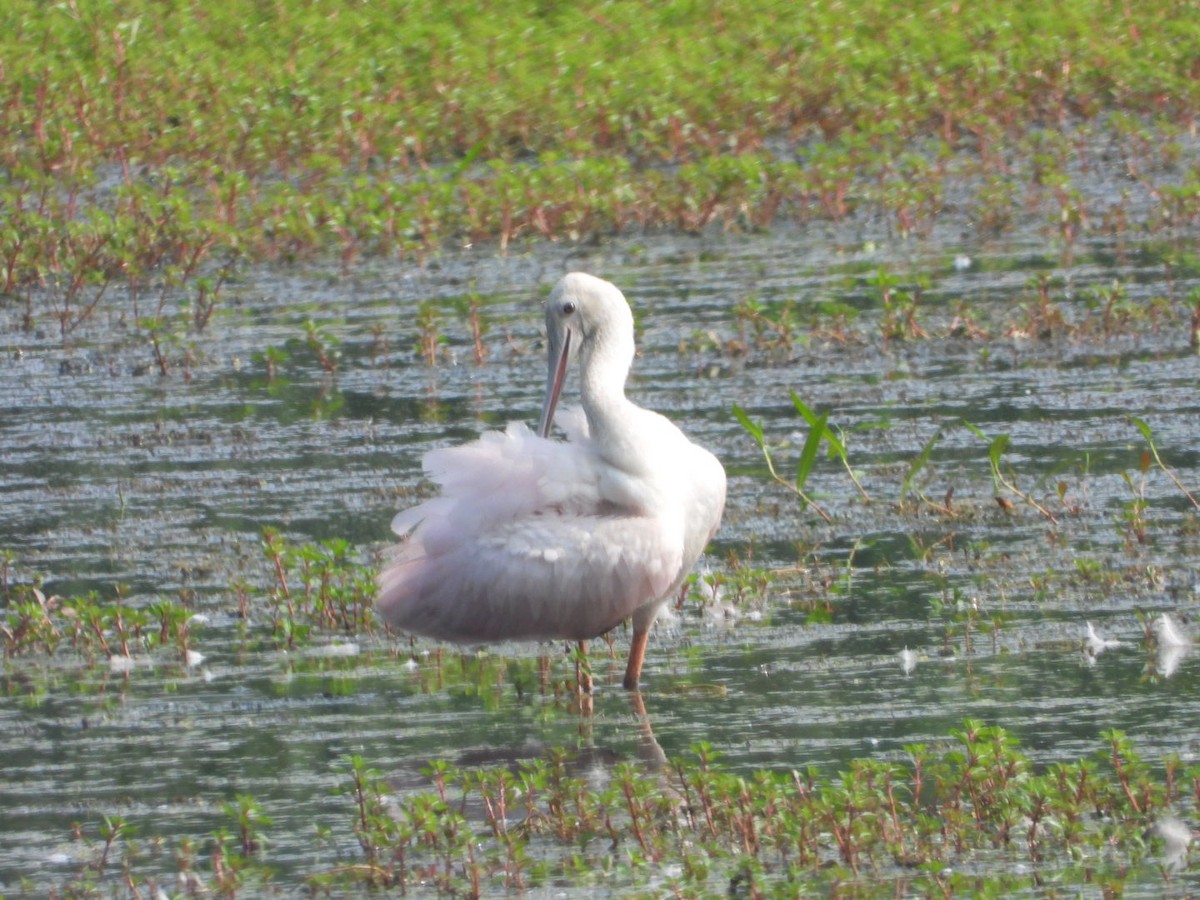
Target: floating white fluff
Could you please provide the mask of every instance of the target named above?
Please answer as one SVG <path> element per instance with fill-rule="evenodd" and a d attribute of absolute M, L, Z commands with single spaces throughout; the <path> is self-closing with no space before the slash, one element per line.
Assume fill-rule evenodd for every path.
<path fill-rule="evenodd" d="M 1092 624 L 1089 620 L 1086 624 L 1086 649 L 1089 655 L 1094 658 L 1109 649 L 1113 649 L 1121 646 L 1120 640 L 1104 638 L 1096 632 Z"/>

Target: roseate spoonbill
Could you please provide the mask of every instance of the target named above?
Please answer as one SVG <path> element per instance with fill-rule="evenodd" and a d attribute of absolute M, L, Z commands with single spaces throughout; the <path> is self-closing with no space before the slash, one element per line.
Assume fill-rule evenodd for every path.
<path fill-rule="evenodd" d="M 462 446 L 432 450 L 422 461 L 427 475 L 441 486 L 440 496 L 397 514 L 391 528 L 404 538 L 379 578 L 378 609 L 384 620 L 403 631 L 460 643 L 506 640 L 592 639 L 632 617 L 632 643 L 624 679 L 627 690 L 638 686 L 649 630 L 665 601 L 674 594 L 717 529 L 724 506 L 726 481 L 722 465 L 710 452 L 692 443 L 667 418 L 638 406 L 625 397 L 625 381 L 635 353 L 633 317 L 623 294 L 612 284 L 587 274 L 571 273 L 556 284 L 545 306 L 548 341 L 548 376 L 538 435 L 519 422 Z M 559 417 L 567 442 L 548 438 L 571 357 L 580 362 L 582 411 L 563 409 Z"/>

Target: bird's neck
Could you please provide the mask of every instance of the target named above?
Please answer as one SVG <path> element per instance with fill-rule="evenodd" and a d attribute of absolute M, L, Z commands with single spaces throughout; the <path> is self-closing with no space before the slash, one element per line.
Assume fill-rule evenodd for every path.
<path fill-rule="evenodd" d="M 593 439 L 623 442 L 626 437 L 625 432 L 632 428 L 637 408 L 625 395 L 625 384 L 632 359 L 632 353 L 596 351 L 582 365 L 581 400 Z"/>

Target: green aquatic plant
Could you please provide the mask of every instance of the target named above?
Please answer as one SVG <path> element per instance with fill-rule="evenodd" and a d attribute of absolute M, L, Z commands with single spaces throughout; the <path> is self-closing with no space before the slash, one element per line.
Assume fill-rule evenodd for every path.
<path fill-rule="evenodd" d="M 340 356 L 339 342 L 337 338 L 329 334 L 328 330 L 308 319 L 304 326 L 306 343 L 317 363 L 324 372 L 331 375 L 336 373 Z"/>
<path fill-rule="evenodd" d="M 1155 465 L 1165 474 L 1195 508 L 1200 508 L 1200 501 L 1183 484 L 1174 470 L 1167 466 L 1163 461 L 1159 453 L 1158 448 L 1151 429 L 1146 421 L 1138 417 L 1131 417 L 1131 420 L 1148 445 L 1149 452 L 1153 459 Z"/>
<path fill-rule="evenodd" d="M 103 844 L 95 864 L 96 871 L 103 871 L 107 866 L 115 846 L 122 841 L 128 841 L 134 834 L 136 830 L 122 817 L 105 815 L 102 820 L 99 831 Z"/>
<path fill-rule="evenodd" d="M 1051 288 L 1056 285 L 1050 276 L 1040 274 L 1029 281 L 1028 287 L 1033 289 L 1034 297 L 1026 306 L 1026 323 L 1020 328 L 1025 334 L 1043 340 L 1048 340 L 1066 329 L 1066 319 L 1061 308 L 1051 296 Z"/>
<path fill-rule="evenodd" d="M 794 306 L 790 301 L 770 307 L 750 295 L 738 300 L 732 310 L 738 329 L 740 346 L 748 351 L 753 350 L 764 354 L 768 359 L 787 360 L 792 354 L 797 328 L 794 320 Z"/>
<path fill-rule="evenodd" d="M 471 294 L 465 301 L 465 312 L 471 334 L 473 354 L 476 365 L 482 365 L 487 359 L 487 347 L 484 341 L 487 331 L 487 322 L 482 312 L 481 297 L 477 294 Z"/>
<path fill-rule="evenodd" d="M 260 545 L 273 575 L 273 583 L 266 592 L 275 639 L 284 647 L 304 646 L 316 635 L 366 635 L 374 633 L 378 627 L 373 611 L 375 588 L 374 569 L 351 558 L 352 546 L 344 540 L 335 539 L 313 544 L 293 544 L 275 529 L 263 528 Z"/>
<path fill-rule="evenodd" d="M 265 814 L 260 803 L 249 795 L 238 794 L 232 802 L 226 802 L 221 805 L 222 812 L 235 822 L 241 855 L 247 858 L 260 854 L 264 849 L 267 840 L 263 829 L 271 824 L 271 818 Z"/>
<path fill-rule="evenodd" d="M 464 767 L 435 759 L 422 769 L 424 787 L 399 789 L 387 774 L 358 753 L 342 757 L 334 775 L 335 818 L 314 822 L 312 856 L 298 866 L 309 889 L 329 893 L 381 889 L 479 896 L 490 890 L 539 891 L 562 883 L 624 897 L 664 891 L 689 897 L 725 892 L 732 883 L 762 898 L 836 892 L 872 898 L 931 892 L 993 897 L 1053 883 L 1063 890 L 1084 890 L 1098 883 L 1117 893 L 1160 889 L 1176 875 L 1153 824 L 1190 813 L 1200 782 L 1200 766 L 1142 757 L 1133 738 L 1114 728 L 1099 733 L 1095 750 L 1046 765 L 1002 727 L 967 718 L 942 738 L 852 760 L 834 772 L 809 767 L 744 769 L 727 765 L 713 745 L 703 742 L 658 764 L 626 761 L 604 764 L 602 778 L 580 750 L 552 749 L 528 761 Z M 170 880 L 189 893 L 244 894 L 282 889 L 266 850 L 271 819 L 258 799 L 241 793 L 220 806 L 220 819 L 202 853 L 192 837 L 158 838 L 153 811 L 120 816 L 105 812 L 73 824 L 74 839 L 89 844 L 78 868 L 59 886 L 64 895 L 91 894 L 118 882 L 136 896 Z"/>
<path fill-rule="evenodd" d="M 361 756 L 353 755 L 344 760 L 344 770 L 349 780 L 347 789 L 352 799 L 355 814 L 352 829 L 363 854 L 362 862 L 347 866 L 334 872 L 310 876 L 322 884 L 339 878 L 366 886 L 385 887 L 406 879 L 401 827 L 392 810 L 392 793 L 379 771 L 369 766 Z"/>
<path fill-rule="evenodd" d="M 1147 512 L 1149 506 L 1145 493 L 1145 475 L 1149 468 L 1149 453 L 1144 453 L 1140 462 L 1139 475 L 1136 479 L 1127 470 L 1121 473 L 1123 479 L 1130 492 L 1130 498 L 1122 504 L 1122 510 L 1120 520 L 1127 550 L 1132 551 L 1135 546 L 1149 543 Z"/>
<path fill-rule="evenodd" d="M 163 648 L 176 647 L 182 666 L 189 666 L 191 611 L 174 601 L 158 600 L 146 605 L 133 605 L 125 595 L 123 586 L 117 585 L 113 599 L 105 599 L 95 590 L 78 596 L 47 595 L 35 585 L 13 584 L 0 626 L 6 659 L 52 657 L 68 650 L 93 665 L 97 660 L 128 659 L 139 653 L 152 653 Z"/>
<path fill-rule="evenodd" d="M 418 334 L 416 349 L 427 365 L 432 367 L 437 365 L 439 349 L 445 341 L 445 337 L 441 332 L 440 322 L 441 318 L 436 305 L 433 301 L 424 301 L 418 307 L 416 319 Z"/>
<path fill-rule="evenodd" d="M 975 195 L 976 226 L 994 235 L 1035 210 L 1070 254 L 1105 216 L 1080 188 L 1079 161 L 1109 134 L 1130 176 L 1157 204 L 1143 216 L 1145 227 L 1167 232 L 1200 219 L 1195 167 L 1186 165 L 1186 136 L 1197 114 L 1190 9 L 1176 0 L 1145 2 L 1115 15 L 1102 0 L 1084 0 L 1058 16 L 1009 0 L 978 10 L 874 0 L 848 9 L 831 1 L 784 8 L 725 1 L 714 8 L 606 9 L 601 28 L 590 11 L 517 2 L 502 19 L 462 15 L 460 9 L 419 3 L 400 14 L 366 5 L 329 18 L 310 8 L 267 8 L 240 0 L 202 16 L 137 1 L 85 10 L 14 0 L 0 14 L 0 44 L 12 90 L 0 112 L 0 127 L 15 138 L 0 149 L 6 180 L 0 193 L 0 291 L 23 304 L 27 328 L 48 319 L 66 342 L 101 310 L 134 306 L 134 320 L 164 318 L 139 304 L 154 293 L 185 306 L 189 329 L 204 331 L 241 265 L 323 258 L 348 271 L 366 257 L 400 255 L 422 263 L 444 247 L 489 241 L 503 251 L 528 238 L 578 241 L 627 229 L 754 230 L 816 219 L 842 221 L 863 211 L 891 224 L 900 237 L 928 234 L 961 188 Z M 238 35 L 240 67 L 222 67 L 231 35 Z M 538 65 L 534 47 L 557 46 L 555 66 Z M 896 322 L 901 329 L 921 328 L 903 304 Z"/>
<path fill-rule="evenodd" d="M 909 290 L 900 289 L 901 279 L 881 269 L 872 277 L 867 280 L 867 284 L 878 291 L 883 314 L 881 325 L 884 345 L 890 340 L 910 340 L 928 337 L 928 333 L 917 323 L 917 313 L 925 284 L 919 279 Z"/>
<path fill-rule="evenodd" d="M 827 431 L 826 423 L 828 412 L 818 416 L 815 425 L 810 430 L 797 462 L 795 478 L 791 481 L 782 477 L 777 471 L 762 427 L 751 419 L 736 403 L 732 408 L 733 414 L 762 451 L 769 473 L 774 481 L 791 491 L 809 508 L 827 522 L 833 521 L 828 513 L 813 500 L 805 491 L 808 477 L 816 460 L 820 444 Z"/>
<path fill-rule="evenodd" d="M 975 638 L 984 622 L 984 614 L 977 596 L 967 596 L 961 587 L 955 586 L 930 600 L 930 610 L 933 615 L 942 619 L 942 642 L 941 653 L 947 657 L 955 656 L 955 639 L 961 639 L 962 656 L 971 657 L 975 655 Z M 993 645 L 1002 624 L 1002 616 L 992 619 Z"/>
<path fill-rule="evenodd" d="M 291 357 L 285 348 L 269 346 L 254 354 L 253 359 L 263 365 L 265 372 L 267 384 L 274 386 L 277 382 L 279 367 Z"/>
<path fill-rule="evenodd" d="M 93 666 L 98 660 L 128 660 L 136 655 L 173 649 L 185 670 L 197 664 L 194 629 L 205 620 L 185 604 L 160 598 L 135 603 L 118 584 L 111 600 L 94 591 L 71 597 L 48 595 L 34 584 L 9 584 L 5 609 L 0 614 L 0 631 L 6 659 L 53 657 L 69 650 Z M 295 544 L 270 527 L 262 531 L 261 548 L 271 574 L 261 581 L 236 579 L 231 586 L 242 624 L 254 618 L 256 604 L 265 603 L 272 634 L 285 647 L 303 646 L 319 636 L 370 636 L 380 631 L 374 616 L 374 568 L 355 560 L 350 543 L 335 539 L 315 544 Z"/>
<path fill-rule="evenodd" d="M 793 407 L 808 426 L 808 431 L 796 462 L 794 479 L 788 480 L 778 473 L 764 430 L 737 404 L 733 404 L 732 411 L 739 423 L 760 448 L 772 479 L 792 492 L 823 519 L 828 522 L 832 521 L 828 513 L 806 493 L 807 482 L 819 455 L 822 444 L 827 446 L 829 459 L 838 459 L 864 500 L 870 501 L 870 497 L 862 486 L 850 464 L 846 447 L 840 436 L 828 423 L 828 411 L 817 413 L 805 404 L 795 392 L 790 391 Z"/>
<path fill-rule="evenodd" d="M 902 507 L 912 495 L 922 504 L 932 507 L 945 514 L 952 514 L 953 489 L 948 490 L 941 504 L 931 501 L 917 485 L 919 477 L 929 463 L 935 448 L 944 435 L 940 428 L 929 438 L 915 457 L 910 461 L 900 485 L 899 502 Z"/>
<path fill-rule="evenodd" d="M 680 594 L 676 602 L 676 611 L 682 611 L 690 600 L 703 608 L 717 602 L 730 604 L 737 608 L 763 606 L 769 588 L 787 573 L 755 564 L 751 550 L 745 557 L 735 553 L 730 554 L 721 568 L 716 570 L 703 569 L 688 576 L 686 590 Z"/>
<path fill-rule="evenodd" d="M 821 338 L 833 341 L 838 344 L 847 344 L 863 340 L 863 335 L 852 327 L 860 318 L 860 312 L 854 305 L 838 300 L 832 299 L 815 302 L 812 309 L 812 318 L 809 324 L 810 334 L 813 339 Z"/>
<path fill-rule="evenodd" d="M 158 318 L 143 318 L 138 320 L 138 325 L 146 334 L 151 346 L 155 367 L 161 376 L 166 377 L 177 367 L 182 367 L 186 379 L 190 379 L 191 366 L 195 360 L 194 342 L 189 339 L 185 331 L 169 320 Z"/>
<path fill-rule="evenodd" d="M 36 586 L 6 585 L 6 615 L 0 623 L 0 633 L 3 637 L 5 657 L 9 658 L 28 653 L 43 653 L 52 655 L 64 637 L 61 618 L 57 615 L 58 607 L 57 598 L 49 598 Z"/>
<path fill-rule="evenodd" d="M 989 174 L 976 189 L 972 218 L 982 233 L 995 237 L 1007 232 L 1013 226 L 1018 206 L 1020 187 L 1018 180 L 1011 175 Z"/>
<path fill-rule="evenodd" d="M 1005 466 L 1004 457 L 1010 443 L 1010 436 L 1006 434 L 990 437 L 977 427 L 964 420 L 963 425 L 988 445 L 988 457 L 997 503 L 1007 511 L 1012 509 L 1012 503 L 1003 492 L 1013 495 L 1042 515 L 1053 524 L 1058 525 L 1058 519 L 1051 511 L 1017 486 L 1015 474 L 1010 466 Z"/>
<path fill-rule="evenodd" d="M 1190 320 L 1189 346 L 1195 351 L 1200 351 L 1200 288 L 1193 290 L 1189 296 L 1193 305 Z"/>
<path fill-rule="evenodd" d="M 1130 738 L 1116 730 L 1102 734 L 1103 748 L 1076 761 L 1039 767 L 1004 728 L 969 719 L 936 744 L 912 744 L 896 759 L 865 758 L 829 776 L 812 769 L 735 771 L 726 767 L 712 745 L 700 743 L 659 771 L 619 762 L 601 785 L 586 779 L 562 750 L 517 766 L 468 770 L 436 762 L 425 771 L 430 788 L 396 798 L 379 772 L 353 756 L 345 764 L 352 829 L 363 852 L 360 864 L 349 861 L 311 876 L 319 885 L 407 886 L 423 882 L 474 896 L 484 883 L 531 891 L 563 879 L 582 886 L 601 878 L 609 890 L 625 896 L 666 883 L 673 894 L 700 895 L 735 883 L 757 896 L 784 896 L 836 887 L 867 897 L 945 888 L 953 882 L 952 870 L 968 859 L 993 858 L 1004 863 L 980 868 L 958 888 L 977 895 L 1034 886 L 1048 878 L 1063 886 L 1086 884 L 1098 878 L 1115 885 L 1150 884 L 1163 877 L 1146 864 L 1145 824 L 1165 814 L 1200 774 L 1194 766 L 1185 779 L 1177 760 L 1164 768 L 1143 761 Z"/>

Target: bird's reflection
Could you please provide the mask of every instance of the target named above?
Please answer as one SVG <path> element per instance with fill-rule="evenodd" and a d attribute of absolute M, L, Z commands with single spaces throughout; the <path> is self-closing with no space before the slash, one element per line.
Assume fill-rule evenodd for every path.
<path fill-rule="evenodd" d="M 670 770 L 667 757 L 655 734 L 643 695 L 640 691 L 630 691 L 623 694 L 637 728 L 635 749 L 631 758 L 629 751 L 619 749 L 615 743 L 597 742 L 598 721 L 590 708 L 579 715 L 579 745 L 566 751 L 544 742 L 530 741 L 519 744 L 477 746 L 460 752 L 453 762 L 457 769 L 482 772 L 504 769 L 515 776 L 530 765 L 540 761 L 562 766 L 565 775 L 582 779 L 594 789 L 607 785 L 615 768 L 623 763 L 635 761 L 647 777 L 657 777 Z M 395 771 L 389 780 L 394 788 L 401 793 L 426 790 L 431 786 L 428 760 Z M 591 694 L 584 695 L 590 703 Z"/>
<path fill-rule="evenodd" d="M 578 699 L 581 704 L 579 721 L 580 745 L 572 751 L 569 761 L 569 772 L 574 775 L 600 766 L 607 769 L 627 760 L 622 753 L 610 746 L 596 744 L 596 721 L 591 693 L 583 693 Z M 549 756 L 555 749 L 546 745 L 524 744 L 517 746 L 478 747 L 461 753 L 456 762 L 460 766 L 466 768 L 483 768 L 504 765 L 515 767 L 522 763 Z M 666 767 L 667 757 L 655 735 L 643 695 L 640 691 L 628 691 L 625 696 L 637 727 L 636 757 L 649 773 Z"/>
<path fill-rule="evenodd" d="M 659 771 L 667 765 L 667 757 L 656 737 L 640 691 L 633 691 L 628 694 L 628 699 L 639 724 L 638 747 L 638 757 L 648 771 Z"/>

